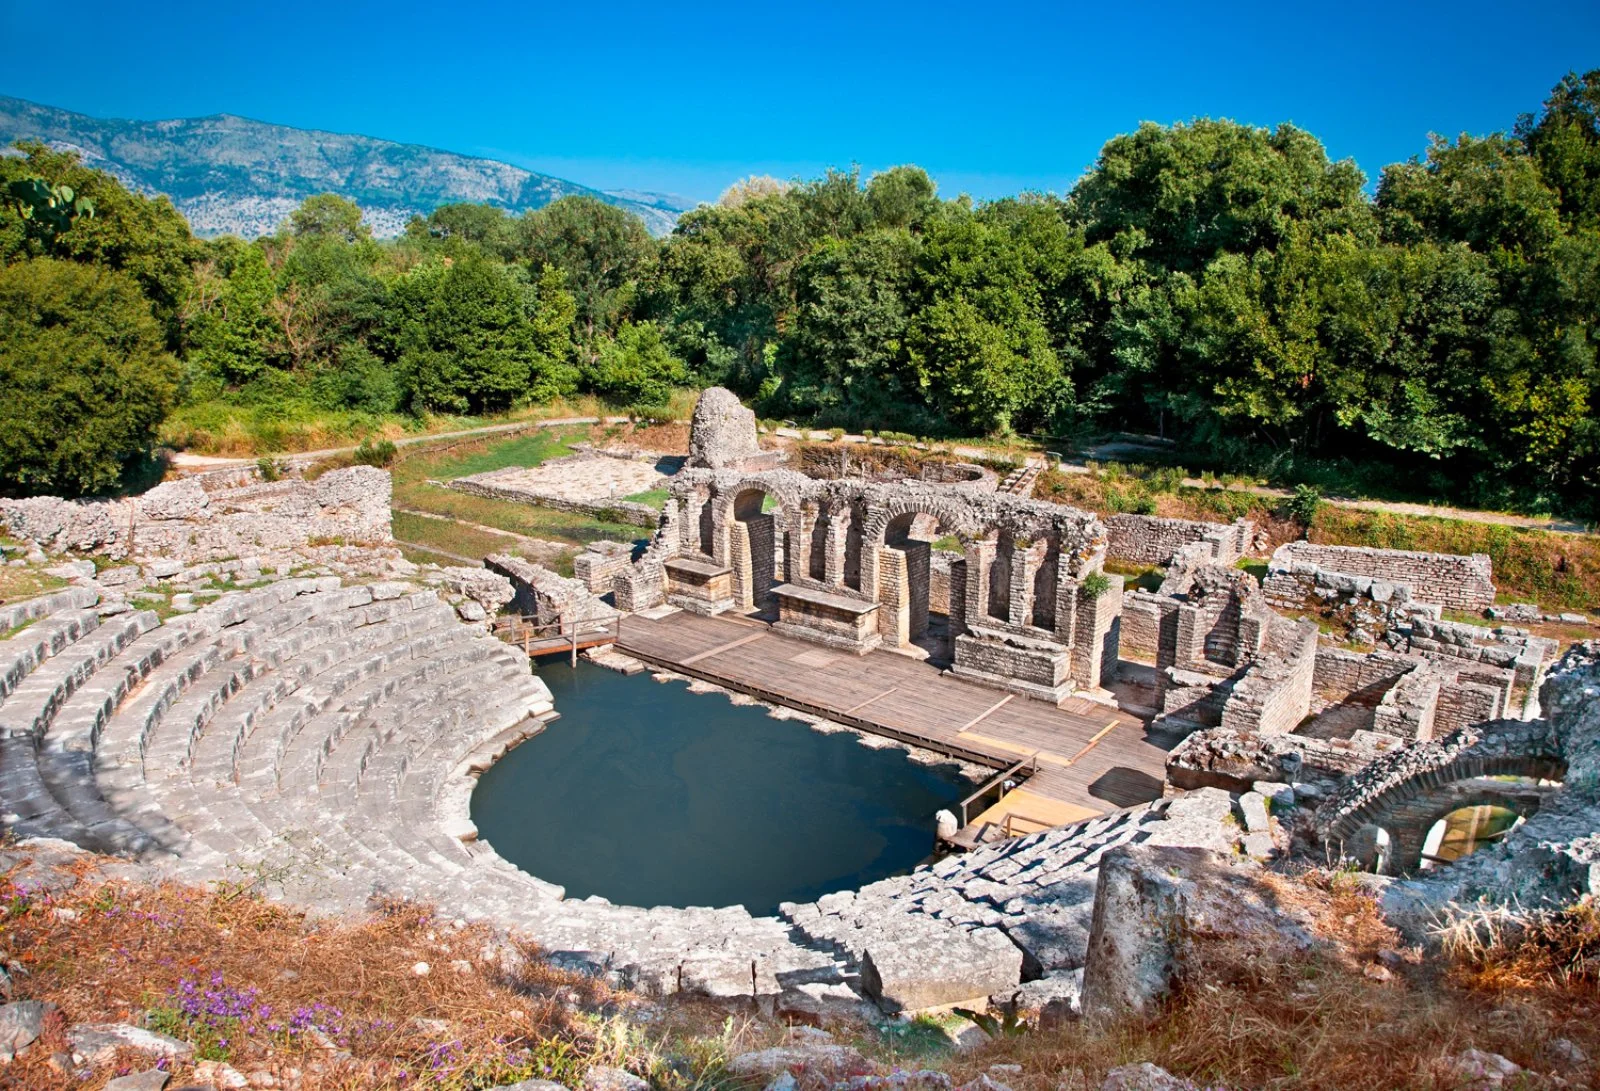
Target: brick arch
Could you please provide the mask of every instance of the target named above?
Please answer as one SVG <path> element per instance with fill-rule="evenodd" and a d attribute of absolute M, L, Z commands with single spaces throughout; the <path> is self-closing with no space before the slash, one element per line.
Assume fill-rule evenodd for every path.
<path fill-rule="evenodd" d="M 1560 745 L 1543 722 L 1495 721 L 1456 730 L 1442 739 L 1403 748 L 1383 757 L 1355 776 L 1317 812 L 1317 824 L 1325 842 L 1337 848 L 1368 824 L 1387 830 L 1396 845 L 1395 864 L 1404 871 L 1415 868 L 1423 839 L 1438 818 L 1460 808 L 1485 803 L 1509 807 L 1519 799 L 1509 784 L 1504 791 L 1475 787 L 1473 782 L 1500 776 L 1516 776 L 1539 780 L 1564 780 L 1567 766 Z M 1530 814 L 1538 805 L 1526 806 Z"/>
<path fill-rule="evenodd" d="M 907 515 L 927 515 L 938 520 L 941 528 L 967 545 L 988 531 L 972 508 L 955 497 L 921 495 L 895 496 L 881 500 L 868 500 L 866 517 L 859 542 L 861 582 L 861 591 L 870 601 L 878 601 L 877 550 L 885 544 L 888 527 L 895 520 Z"/>

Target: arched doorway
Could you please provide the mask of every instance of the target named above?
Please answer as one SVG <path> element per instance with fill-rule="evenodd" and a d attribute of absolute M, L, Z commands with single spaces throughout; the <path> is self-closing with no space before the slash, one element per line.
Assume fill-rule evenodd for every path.
<path fill-rule="evenodd" d="M 734 494 L 728 526 L 729 538 L 729 564 L 733 572 L 733 589 L 736 602 L 745 610 L 764 610 L 771 604 L 772 589 L 780 580 L 780 560 L 787 552 L 781 521 L 782 510 L 777 497 L 760 487 L 748 486 Z"/>

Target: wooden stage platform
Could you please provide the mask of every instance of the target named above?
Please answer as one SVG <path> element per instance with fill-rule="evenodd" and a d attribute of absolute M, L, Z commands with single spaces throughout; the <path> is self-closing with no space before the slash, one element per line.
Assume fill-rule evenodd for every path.
<path fill-rule="evenodd" d="M 1161 795 L 1166 751 L 1179 740 L 1150 734 L 1144 722 L 1111 706 L 1073 697 L 1060 707 L 960 680 L 912 657 L 878 649 L 860 657 L 775 633 L 765 622 L 744 618 L 709 618 L 678 611 L 656 620 L 634 615 L 622 620 L 617 649 L 651 664 L 926 749 L 999 769 L 1037 753 L 1037 771 L 1013 797 L 984 812 L 983 821 L 1001 824 L 1008 809 L 1021 821 L 1055 825 L 1155 799 Z"/>

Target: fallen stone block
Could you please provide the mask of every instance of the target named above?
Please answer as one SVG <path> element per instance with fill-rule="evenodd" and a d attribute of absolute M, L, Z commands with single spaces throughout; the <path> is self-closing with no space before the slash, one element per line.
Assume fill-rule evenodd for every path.
<path fill-rule="evenodd" d="M 862 957 L 861 984 L 865 993 L 887 1013 L 914 1011 L 975 999 L 999 992 L 1020 982 L 1024 953 L 998 929 L 979 928 L 969 931 L 946 925 L 938 925 L 931 921 L 921 927 L 908 926 L 893 938 L 874 939 Z"/>

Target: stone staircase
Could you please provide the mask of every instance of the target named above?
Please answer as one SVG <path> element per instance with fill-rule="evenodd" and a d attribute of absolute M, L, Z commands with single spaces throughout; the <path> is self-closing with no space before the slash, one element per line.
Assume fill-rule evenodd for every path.
<path fill-rule="evenodd" d="M 0 644 L 0 821 L 17 836 L 59 837 L 95 850 L 138 858 L 173 877 L 196 882 L 226 881 L 328 913 L 363 910 L 376 895 L 434 903 L 447 916 L 492 921 L 536 939 L 552 956 L 645 989 L 774 1002 L 812 983 L 841 990 L 845 976 L 837 958 L 795 937 L 789 925 L 741 909 L 631 908 L 596 899 L 566 900 L 561 889 L 520 871 L 478 840 L 468 817 L 474 776 L 498 753 L 542 729 L 552 710 L 548 691 L 520 652 L 465 624 L 434 593 L 399 584 L 343 585 L 331 578 L 289 579 L 227 596 L 163 624 L 152 610 L 99 619 L 94 592 L 77 588 L 0 611 L 7 631 L 26 625 Z"/>
<path fill-rule="evenodd" d="M 996 493 L 1015 496 L 1027 498 L 1031 496 L 1035 485 L 1044 468 L 1042 463 L 1029 461 L 1010 472 L 996 487 Z"/>

